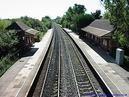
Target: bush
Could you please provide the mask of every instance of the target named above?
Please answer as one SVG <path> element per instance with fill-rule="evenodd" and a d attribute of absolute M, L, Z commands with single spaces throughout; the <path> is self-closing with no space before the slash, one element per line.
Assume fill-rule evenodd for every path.
<path fill-rule="evenodd" d="M 11 67 L 14 63 L 14 61 L 15 63 L 18 58 L 17 57 L 13 56 L 12 57 L 9 53 L 8 55 L 0 59 L 0 76 L 1 76 L 5 73 L 7 69 Z M 13 57 L 14 57 L 16 58 L 13 58 L 13 60 L 10 58 Z"/>
<path fill-rule="evenodd" d="M 45 33 L 46 32 L 39 32 L 36 34 L 35 41 L 38 42 L 42 39 L 42 38 Z"/>
<path fill-rule="evenodd" d="M 124 56 L 124 66 L 125 64 L 128 68 L 129 66 L 129 56 Z"/>

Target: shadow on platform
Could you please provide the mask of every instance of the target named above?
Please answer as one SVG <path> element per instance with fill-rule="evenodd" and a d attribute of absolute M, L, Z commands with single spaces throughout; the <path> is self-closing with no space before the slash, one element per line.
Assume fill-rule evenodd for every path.
<path fill-rule="evenodd" d="M 91 40 L 89 43 L 89 41 L 85 39 L 81 39 L 87 44 L 96 52 L 105 60 L 110 63 L 115 63 L 115 59 L 109 55 L 109 52 L 104 51 L 100 46 L 95 44 L 96 43 L 91 43 Z"/>
<path fill-rule="evenodd" d="M 87 44 L 97 53 L 105 60 L 109 63 L 115 63 L 113 65 L 117 65 L 115 62 L 115 59 L 110 55 L 109 54 L 109 53 L 105 51 L 98 45 L 97 45 L 94 43 L 86 39 L 79 38 L 81 39 Z M 120 67 L 129 72 L 129 66 L 125 65 L 119 65 Z"/>
<path fill-rule="evenodd" d="M 24 54 L 23 53 L 22 57 L 26 57 L 33 56 L 39 48 L 32 48 Z"/>

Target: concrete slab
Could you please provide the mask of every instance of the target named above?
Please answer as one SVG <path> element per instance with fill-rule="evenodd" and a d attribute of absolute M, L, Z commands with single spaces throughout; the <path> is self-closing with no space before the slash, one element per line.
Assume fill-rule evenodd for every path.
<path fill-rule="evenodd" d="M 34 55 L 29 57 L 30 58 L 23 58 L 20 60 L 24 61 L 22 63 L 19 61 L 14 64 L 0 79 L 0 97 L 26 97 L 29 90 L 39 69 L 47 51 L 52 38 L 52 33 L 53 35 L 52 29 L 48 31 L 44 36 L 41 41 L 41 42 L 35 44 L 34 47 L 34 48 L 38 48 L 38 49 Z"/>
<path fill-rule="evenodd" d="M 88 60 L 91 64 L 92 66 L 96 71 L 108 88 L 113 95 L 115 97 L 129 97 L 129 84 L 116 72 L 117 71 L 113 69 L 111 65 L 108 65 L 112 63 L 109 63 L 106 61 L 98 54 L 90 47 L 83 41 L 80 38 L 79 40 L 79 36 L 74 33 L 69 32 L 69 34 L 77 44 L 80 48 Z"/>

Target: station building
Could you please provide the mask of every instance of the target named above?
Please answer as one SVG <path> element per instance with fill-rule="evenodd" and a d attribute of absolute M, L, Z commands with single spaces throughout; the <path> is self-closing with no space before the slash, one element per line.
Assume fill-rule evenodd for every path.
<path fill-rule="evenodd" d="M 36 39 L 36 33 L 38 33 L 38 31 L 33 29 L 20 21 L 16 21 L 14 22 L 5 29 L 10 30 L 15 30 L 16 32 L 17 37 L 18 35 L 19 45 L 22 47 L 31 47 L 35 41 Z"/>
<path fill-rule="evenodd" d="M 109 21 L 105 19 L 97 19 L 95 20 L 89 25 L 88 26 L 81 29 L 83 32 L 84 38 L 88 40 L 96 45 L 100 46 L 101 47 L 105 50 L 109 52 L 113 52 L 111 51 L 116 48 L 116 44 L 113 40 L 112 37 L 114 30 L 113 25 L 111 25 Z"/>

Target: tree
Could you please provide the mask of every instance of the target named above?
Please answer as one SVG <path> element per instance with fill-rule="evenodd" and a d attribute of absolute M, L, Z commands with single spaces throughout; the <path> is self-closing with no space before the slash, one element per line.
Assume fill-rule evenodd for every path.
<path fill-rule="evenodd" d="M 61 22 L 63 26 L 71 29 L 75 31 L 76 32 L 78 32 L 79 31 L 78 26 L 79 28 L 79 23 L 78 25 L 79 21 L 79 19 L 82 15 L 86 15 L 85 14 L 86 9 L 84 5 L 76 4 L 75 3 L 73 7 L 69 7 L 66 13 L 63 17 L 61 21 Z"/>
<path fill-rule="evenodd" d="M 17 49 L 15 47 L 18 42 L 18 40 L 16 36 L 16 32 L 14 31 L 3 31 L 5 32 L 0 32 L 0 54 L 1 52 L 0 56 L 5 55 L 9 53 L 13 52 Z"/>
<path fill-rule="evenodd" d="M 84 14 L 86 10 L 86 9 L 84 5 L 76 4 L 73 6 L 73 13 L 78 14 Z"/>
<path fill-rule="evenodd" d="M 0 30 L 1 32 L 4 31 L 7 26 L 10 25 L 11 21 L 9 20 L 3 19 L 5 20 L 0 20 Z"/>
<path fill-rule="evenodd" d="M 61 20 L 61 22 L 62 26 L 73 30 L 73 31 L 78 33 L 79 35 L 81 32 L 81 28 L 82 28 L 90 24 L 94 19 L 94 17 L 92 15 L 84 13 L 86 12 L 86 9 L 84 5 L 80 5 L 76 4 L 72 7 L 69 7 L 65 14 L 63 16 Z"/>
<path fill-rule="evenodd" d="M 26 17 L 22 17 L 16 20 L 20 20 L 21 21 L 30 27 L 37 30 L 41 32 L 46 32 L 47 31 L 47 27 L 42 23 L 43 22 L 37 19 L 32 18 L 25 16 Z"/>
<path fill-rule="evenodd" d="M 113 38 L 118 42 L 120 46 L 124 47 L 125 46 L 129 46 L 129 41 L 128 43 L 129 39 L 129 17 L 128 19 L 129 15 L 129 9 L 128 0 L 102 0 L 100 1 L 104 2 L 106 11 L 107 11 L 106 15 L 107 17 L 110 21 L 113 26 L 114 24 L 114 29 L 115 29 Z"/>
<path fill-rule="evenodd" d="M 43 17 L 41 21 L 40 20 L 25 16 L 17 19 L 13 19 L 16 20 L 20 20 L 21 21 L 30 27 L 39 31 L 36 35 L 36 37 L 38 37 L 36 41 L 38 41 L 43 38 L 41 37 L 45 34 L 44 33 L 48 32 L 46 31 L 51 28 L 51 18 L 48 16 Z"/>
<path fill-rule="evenodd" d="M 107 10 L 103 15 L 103 18 L 106 19 L 110 19 L 110 14 Z"/>
<path fill-rule="evenodd" d="M 94 17 L 92 15 L 88 14 L 83 14 L 79 16 L 78 19 L 78 24 L 77 22 L 79 30 L 81 30 L 81 28 L 82 28 L 89 25 L 93 20 L 94 22 Z"/>
<path fill-rule="evenodd" d="M 101 11 L 100 10 L 96 10 L 96 12 L 92 13 L 91 13 L 95 19 L 100 19 L 101 17 Z"/>
<path fill-rule="evenodd" d="M 49 16 L 45 16 L 44 18 L 43 16 L 41 21 L 43 25 L 46 25 L 44 26 L 48 29 L 47 30 L 51 28 L 51 23 L 52 25 L 51 20 L 51 18 Z"/>
<path fill-rule="evenodd" d="M 62 18 L 58 16 L 53 20 L 57 23 L 60 24 L 61 24 L 61 20 Z"/>

